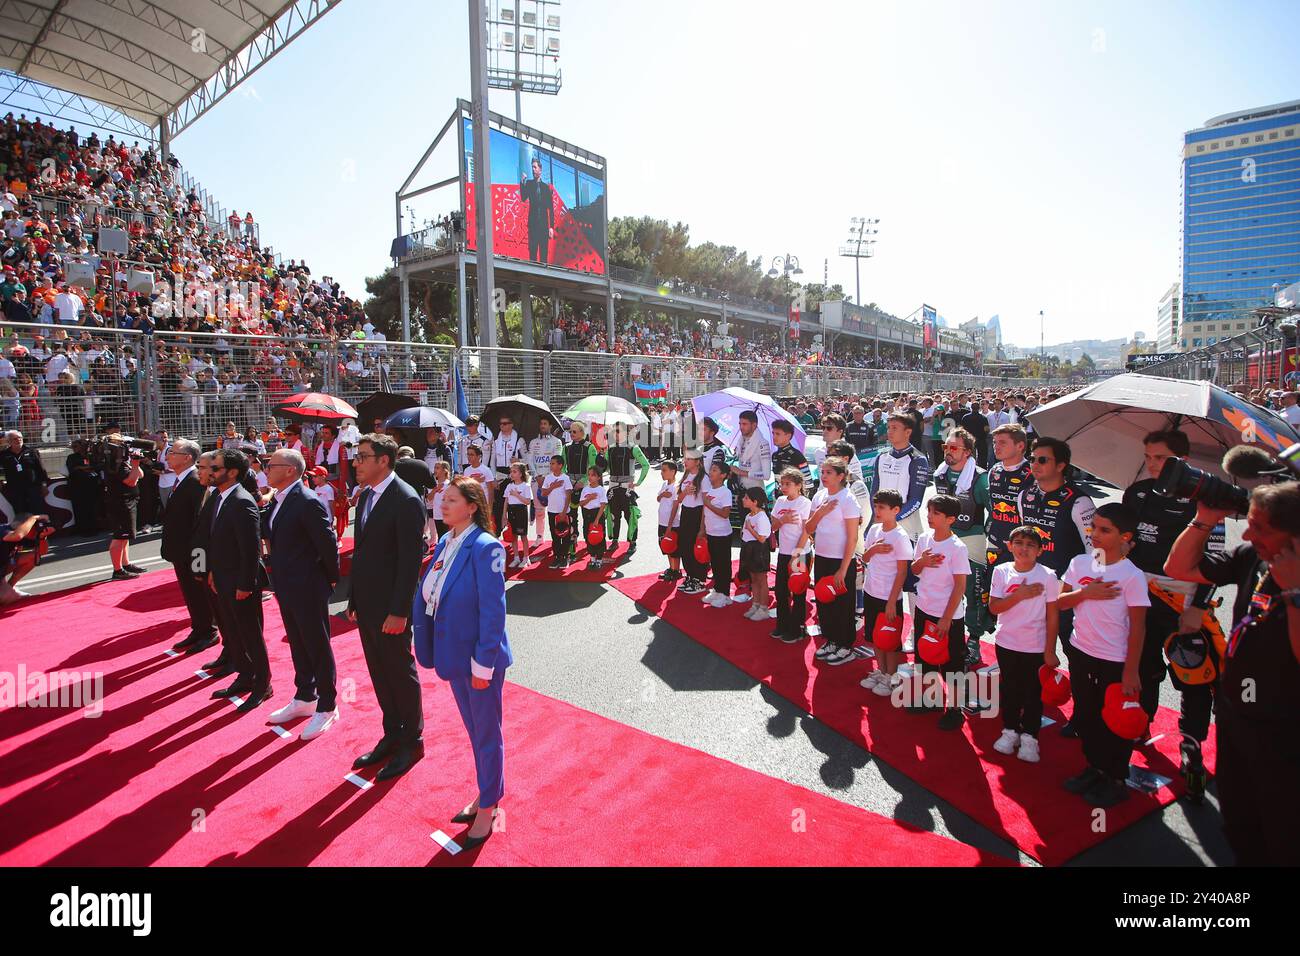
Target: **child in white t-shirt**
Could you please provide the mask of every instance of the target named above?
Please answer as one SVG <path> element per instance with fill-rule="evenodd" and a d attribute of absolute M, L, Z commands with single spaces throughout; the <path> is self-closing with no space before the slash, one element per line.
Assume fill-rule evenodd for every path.
<path fill-rule="evenodd" d="M 599 527 L 603 529 L 604 517 L 608 502 L 608 492 L 603 483 L 603 472 L 595 466 L 588 469 L 588 484 L 578 491 L 583 520 L 583 530 L 584 538 L 587 542 L 588 570 L 598 570 L 604 567 L 605 543 L 603 539 L 597 544 L 592 544 L 590 536 L 593 528 Z"/>
<path fill-rule="evenodd" d="M 962 707 L 966 702 L 947 695 L 949 685 L 959 691 L 965 687 L 957 680 L 963 671 L 966 654 L 964 624 L 966 579 L 971 572 L 968 550 L 963 542 L 952 533 L 952 527 L 960 514 L 960 502 L 955 496 L 938 493 L 927 502 L 927 520 L 931 530 L 918 536 L 912 570 L 918 576 L 914 622 L 914 636 L 923 694 L 931 694 L 936 682 L 945 686 L 945 706 L 937 726 L 945 730 L 958 730 L 965 720 Z M 923 658 L 923 640 L 932 645 L 947 643 L 946 660 L 940 664 L 931 664 Z M 909 712 L 924 712 L 933 709 L 923 703 L 915 703 L 906 708 Z"/>
<path fill-rule="evenodd" d="M 716 456 L 710 467 L 708 477 L 700 487 L 704 511 L 700 535 L 706 538 L 713 580 L 713 588 L 701 601 L 708 606 L 718 608 L 733 604 L 730 594 L 732 573 L 731 568 L 731 540 L 732 528 L 730 518 L 733 496 L 727 484 L 730 474 L 730 467 Z"/>
<path fill-rule="evenodd" d="M 777 477 L 781 494 L 773 504 L 771 520 L 777 539 L 776 594 L 776 627 L 770 636 L 788 644 L 798 643 L 806 639 L 807 599 L 806 591 L 796 595 L 789 590 L 789 583 L 796 550 L 811 511 L 811 502 L 804 494 L 804 475 L 798 468 L 787 468 Z"/>
<path fill-rule="evenodd" d="M 564 539 L 574 531 L 569 525 L 570 498 L 573 488 L 572 481 L 564 470 L 565 461 L 562 455 L 552 456 L 550 465 L 551 473 L 542 481 L 540 491 L 546 500 L 546 507 L 554 557 L 550 567 L 559 569 L 568 565 L 565 557 L 567 545 Z"/>
<path fill-rule="evenodd" d="M 669 531 L 678 529 L 680 525 L 680 513 L 677 497 L 678 486 L 677 481 L 678 463 L 673 460 L 664 460 L 659 467 L 663 483 L 657 495 L 658 511 L 658 536 L 661 540 Z M 659 581 L 676 581 L 682 577 L 680 551 L 667 555 L 669 568 L 659 575 Z"/>
<path fill-rule="evenodd" d="M 1112 502 L 1097 508 L 1093 516 L 1091 542 L 1094 552 L 1073 558 L 1063 577 L 1059 608 L 1075 610 L 1071 639 L 1070 674 L 1074 708 L 1071 722 L 1079 733 L 1088 768 L 1064 782 L 1065 789 L 1082 796 L 1091 806 L 1108 808 L 1128 798 L 1128 766 L 1134 742 L 1116 736 L 1100 715 L 1108 686 L 1121 683 L 1125 694 L 1135 696 L 1140 692 L 1139 666 L 1145 635 L 1146 610 L 1151 604 L 1146 576 L 1123 555 L 1138 526 L 1137 511 L 1122 503 Z"/>
<path fill-rule="evenodd" d="M 1056 669 L 1060 665 L 1055 650 L 1058 622 L 1059 581 L 1050 569 L 1037 563 L 1043 541 L 1034 528 L 1022 525 L 1011 532 L 1007 544 L 1015 560 L 993 568 L 988 608 L 998 619 L 994 635 L 999 669 L 1000 706 L 1004 728 L 993 749 L 1006 755 L 1018 751 L 1018 758 L 1030 763 L 1039 761 L 1038 735 L 1042 716 L 1042 686 L 1039 672 L 1044 664 Z"/>
<path fill-rule="evenodd" d="M 527 465 L 522 462 L 515 462 L 510 466 L 509 475 L 510 482 L 504 490 L 507 522 L 513 533 L 515 556 L 509 567 L 522 568 L 530 565 L 530 550 L 528 508 L 533 499 L 533 490 L 530 482 Z"/>
<path fill-rule="evenodd" d="M 901 602 L 901 594 L 914 553 L 912 541 L 896 521 L 904 503 L 901 494 L 891 489 L 882 489 L 873 496 L 872 503 L 874 521 L 865 534 L 863 559 L 865 566 L 864 597 L 864 632 L 869 640 L 874 638 L 876 628 L 883 615 L 884 627 L 902 630 L 904 623 Z M 897 677 L 898 668 L 905 658 L 900 632 L 897 650 L 887 651 L 876 648 L 877 669 L 860 682 L 862 686 L 879 696 L 889 696 L 901 679 Z"/>
<path fill-rule="evenodd" d="M 440 458 L 434 464 L 434 486 L 426 493 L 426 536 L 432 546 L 448 531 L 442 519 L 442 501 L 450 476 L 450 466 L 448 462 Z"/>
<path fill-rule="evenodd" d="M 336 492 L 330 481 L 328 474 L 313 474 L 313 491 L 325 507 L 327 513 L 333 520 L 334 512 L 334 503 Z"/>
<path fill-rule="evenodd" d="M 467 450 L 467 456 L 468 462 L 461 472 L 466 476 L 474 478 L 480 483 L 484 490 L 489 512 L 492 513 L 492 504 L 495 491 L 495 476 L 493 472 L 482 465 L 482 448 L 477 445 L 468 445 Z"/>
<path fill-rule="evenodd" d="M 742 502 L 746 515 L 742 529 L 740 556 L 740 572 L 748 577 L 751 587 L 752 605 L 743 615 L 751 620 L 766 622 L 769 618 L 768 587 L 768 576 L 770 568 L 770 550 L 771 522 L 765 510 L 767 499 L 766 493 L 762 487 L 747 487 L 743 493 Z"/>

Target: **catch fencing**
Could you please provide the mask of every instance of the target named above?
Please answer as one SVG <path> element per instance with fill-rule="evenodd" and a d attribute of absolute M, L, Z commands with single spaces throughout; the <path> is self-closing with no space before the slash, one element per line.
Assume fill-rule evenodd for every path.
<path fill-rule="evenodd" d="M 89 436 L 115 420 L 126 434 L 147 435 L 165 429 L 171 437 L 186 436 L 208 445 L 229 432 L 261 431 L 277 405 L 297 392 L 320 391 L 357 405 L 379 390 L 405 395 L 423 405 L 455 409 L 457 370 L 469 411 L 478 412 L 492 397 L 522 393 L 542 400 L 559 415 L 577 400 L 593 394 L 614 394 L 634 401 L 636 382 L 666 387 L 668 399 L 680 401 L 733 385 L 769 395 L 807 398 L 906 391 L 915 393 L 962 388 L 1026 386 L 1037 382 L 957 374 L 782 365 L 664 356 L 510 349 L 464 348 L 399 341 L 274 338 L 225 334 L 127 331 L 85 328 L 5 324 L 2 345 L 15 364 L 14 388 L 0 382 L 0 406 L 5 428 L 19 427 L 36 447 L 66 447 L 74 436 Z M 364 432 L 374 424 L 363 420 L 356 423 Z M 66 357 L 50 362 L 53 351 Z"/>

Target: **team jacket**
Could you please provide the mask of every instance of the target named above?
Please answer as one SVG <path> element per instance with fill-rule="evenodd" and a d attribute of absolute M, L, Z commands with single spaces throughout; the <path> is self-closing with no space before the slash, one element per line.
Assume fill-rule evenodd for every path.
<path fill-rule="evenodd" d="M 1147 478 L 1134 483 L 1124 492 L 1123 502 L 1136 510 L 1139 522 L 1128 557 L 1142 572 L 1164 576 L 1163 566 L 1176 539 L 1195 517 L 1198 505 L 1190 499 L 1169 497 L 1158 492 L 1156 480 Z M 1224 529 L 1222 523 L 1215 528 L 1206 546 L 1207 550 L 1222 551 L 1224 543 Z M 1199 585 L 1193 602 L 1203 608 L 1213 587 L 1206 585 Z"/>
<path fill-rule="evenodd" d="M 742 437 L 737 454 L 737 466 L 748 473 L 748 477 L 740 479 L 744 487 L 763 487 L 772 476 L 773 468 L 773 459 L 771 447 L 765 438 L 756 430 L 747 438 Z"/>
<path fill-rule="evenodd" d="M 806 483 L 810 481 L 811 474 L 806 457 L 791 443 L 773 450 L 771 465 L 773 474 L 778 477 L 787 468 L 794 468 L 802 472 Z"/>
<path fill-rule="evenodd" d="M 629 488 L 634 487 L 633 476 L 639 470 L 635 485 L 641 484 L 649 473 L 650 467 L 649 462 L 639 446 L 628 446 L 612 445 L 607 452 L 609 466 L 610 486 Z"/>
<path fill-rule="evenodd" d="M 913 445 L 901 451 L 889 448 L 878 455 L 869 489 L 869 497 L 874 498 L 875 493 L 883 489 L 895 490 L 904 498 L 904 505 L 898 517 L 900 521 L 918 511 L 922 504 L 926 488 L 929 483 L 931 471 L 928 458 Z"/>
<path fill-rule="evenodd" d="M 535 437 L 528 445 L 528 461 L 535 477 L 539 480 L 549 474 L 551 458 L 555 455 L 563 454 L 564 446 L 560 438 L 554 435 Z"/>
<path fill-rule="evenodd" d="M 571 479 L 579 477 L 586 482 L 588 469 L 596 466 L 598 454 L 595 445 L 585 439 L 580 442 L 572 442 L 565 446 L 563 454 L 565 458 L 565 470 Z"/>
<path fill-rule="evenodd" d="M 1023 458 L 1019 466 L 1011 469 L 1006 468 L 1001 462 L 995 463 L 988 471 L 989 512 L 986 519 L 987 555 L 988 565 L 993 566 L 1012 560 L 1008 545 L 1009 533 L 1022 523 L 1019 511 L 1019 495 L 1026 487 L 1033 483 L 1028 460 Z"/>
<path fill-rule="evenodd" d="M 961 507 L 958 519 L 953 526 L 952 532 L 968 544 L 968 549 L 974 548 L 972 555 L 982 553 L 985 522 L 985 508 L 989 505 L 988 476 L 986 471 L 977 467 L 975 477 L 969 489 L 959 494 L 956 489 L 961 472 L 950 468 L 934 477 L 936 492 L 954 496 L 959 500 Z M 968 541 L 972 538 L 978 539 L 972 546 Z"/>
<path fill-rule="evenodd" d="M 515 461 L 524 459 L 525 453 L 525 443 L 518 433 L 514 432 L 508 437 L 500 434 L 493 440 L 491 454 L 492 466 L 498 474 L 508 474 L 510 465 Z"/>
<path fill-rule="evenodd" d="M 1049 493 L 1043 491 L 1034 483 L 1021 493 L 1018 503 L 1021 523 L 1035 527 L 1044 545 L 1039 561 L 1060 576 L 1064 574 L 1073 558 L 1087 551 L 1089 544 L 1089 528 L 1095 509 L 1092 500 L 1068 481 L 1061 487 Z"/>

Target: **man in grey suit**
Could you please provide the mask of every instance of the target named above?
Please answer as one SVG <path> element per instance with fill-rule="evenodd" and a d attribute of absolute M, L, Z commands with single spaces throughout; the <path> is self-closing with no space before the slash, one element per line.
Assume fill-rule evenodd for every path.
<path fill-rule="evenodd" d="M 422 703 L 418 675 L 412 649 L 411 610 L 425 548 L 423 536 L 425 506 L 418 494 L 394 473 L 399 445 L 389 436 L 373 434 L 362 437 L 354 460 L 358 483 L 367 486 L 357 504 L 355 540 L 347 616 L 357 623 L 369 671 L 383 715 L 383 736 L 376 746 L 353 763 L 353 770 L 389 761 L 376 776 L 377 781 L 399 777 L 424 756 Z"/>

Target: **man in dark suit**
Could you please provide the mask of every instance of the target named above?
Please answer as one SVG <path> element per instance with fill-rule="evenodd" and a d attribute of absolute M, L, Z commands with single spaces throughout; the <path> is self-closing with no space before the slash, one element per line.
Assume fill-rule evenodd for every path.
<path fill-rule="evenodd" d="M 262 592 L 268 581 L 261 559 L 260 515 L 256 499 L 243 487 L 242 482 L 249 469 L 247 457 L 238 450 L 227 448 L 215 452 L 210 470 L 215 493 L 210 503 L 205 551 L 209 587 L 216 596 L 221 619 L 228 627 L 226 653 L 237 677 L 228 688 L 214 692 L 214 699 L 248 696 L 238 708 L 240 713 L 249 713 L 271 696 L 269 661 L 263 635 Z"/>
<path fill-rule="evenodd" d="M 339 715 L 336 702 L 336 666 L 330 642 L 329 598 L 339 580 L 338 546 L 331 518 L 320 499 L 304 487 L 301 480 L 307 463 L 299 452 L 283 448 L 273 454 L 265 472 L 274 494 L 264 532 L 272 585 L 284 623 L 294 665 L 296 694 L 288 704 L 270 714 L 271 724 L 284 724 L 301 717 L 312 717 L 300 735 L 302 741 L 313 739 L 337 722 Z"/>
<path fill-rule="evenodd" d="M 189 566 L 193 576 L 199 584 L 211 618 L 217 627 L 221 642 L 221 650 L 215 659 L 201 665 L 201 669 L 212 678 L 220 678 L 235 673 L 227 649 L 230 645 L 230 627 L 223 617 L 217 597 L 208 585 L 208 573 L 206 552 L 216 494 L 213 482 L 215 451 L 201 453 L 197 462 L 195 476 L 201 486 L 202 494 L 189 545 L 190 562 Z"/>
<path fill-rule="evenodd" d="M 401 776 L 425 754 L 422 740 L 423 720 L 419 680 L 412 651 L 411 609 L 424 551 L 424 503 L 414 490 L 394 473 L 399 446 L 390 436 L 372 434 L 362 437 L 355 460 L 358 483 L 367 486 L 357 505 L 356 531 L 347 616 L 357 623 L 369 671 L 383 715 L 383 737 L 374 748 L 354 761 L 353 769 L 361 769 L 393 758 L 375 777 L 383 781 Z"/>
<path fill-rule="evenodd" d="M 179 439 L 170 445 L 166 455 L 167 465 L 178 478 L 163 511 L 161 556 L 172 564 L 191 620 L 191 630 L 188 636 L 172 648 L 177 652 L 193 654 L 209 648 L 218 642 L 215 618 L 202 581 L 196 577 L 192 541 L 197 520 L 204 498 L 204 487 L 198 476 L 197 462 L 200 454 L 199 444 L 187 439 Z"/>
<path fill-rule="evenodd" d="M 528 243 L 530 260 L 546 264 L 549 257 L 549 243 L 554 237 L 554 211 L 552 186 L 542 180 L 542 161 L 535 156 L 531 161 L 532 179 L 521 178 L 520 191 L 521 199 L 528 203 Z"/>

